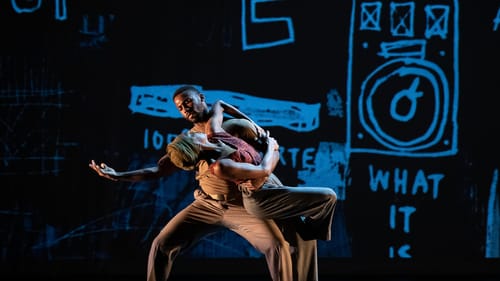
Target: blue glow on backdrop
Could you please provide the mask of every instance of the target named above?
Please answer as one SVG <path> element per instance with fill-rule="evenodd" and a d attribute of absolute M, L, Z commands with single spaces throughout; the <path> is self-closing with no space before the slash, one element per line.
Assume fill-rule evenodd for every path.
<path fill-rule="evenodd" d="M 280 161 L 276 172 L 287 186 L 329 186 L 335 190 L 339 200 L 334 219 L 332 241 L 319 241 L 319 257 L 325 260 L 345 259 L 354 263 L 368 260 L 453 261 L 471 260 L 479 264 L 500 258 L 500 193 L 498 187 L 499 151 L 497 93 L 499 88 L 497 67 L 500 62 L 500 1 L 475 2 L 456 0 L 424 1 L 285 1 L 263 0 L 218 1 L 122 1 L 10 0 L 0 4 L 2 43 L 0 55 L 0 122 L 1 126 L 0 173 L 3 193 L 0 208 L 2 241 L 0 245 L 2 262 L 29 268 L 31 263 L 75 261 L 121 262 L 128 259 L 145 262 L 151 241 L 168 220 L 192 200 L 197 183 L 192 172 L 183 171 L 158 180 L 131 183 L 105 181 L 86 166 L 91 159 L 107 163 L 119 171 L 154 166 L 169 142 L 189 126 L 171 101 L 174 90 L 181 84 L 194 84 L 206 95 L 209 106 L 218 98 L 231 103 L 272 133 L 280 145 Z M 252 246 L 232 232 L 225 231 L 206 238 L 185 256 L 191 258 L 262 258 Z M 132 269 L 142 273 L 143 263 Z"/>

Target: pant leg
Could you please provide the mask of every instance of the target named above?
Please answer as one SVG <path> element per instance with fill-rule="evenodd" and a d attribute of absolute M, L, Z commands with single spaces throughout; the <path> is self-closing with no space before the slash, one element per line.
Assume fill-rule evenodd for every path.
<path fill-rule="evenodd" d="M 286 219 L 294 217 L 304 216 L 310 219 L 306 227 L 311 234 L 307 239 L 314 239 L 331 240 L 331 228 L 337 197 L 335 192 L 330 187 L 295 187 L 283 186 L 267 183 L 257 191 L 252 192 L 244 191 L 243 196 L 244 205 L 248 212 L 254 215 L 262 218 L 281 219 Z"/>
<path fill-rule="evenodd" d="M 280 209 L 282 206 L 279 197 L 274 199 L 268 194 L 263 194 L 263 197 L 247 198 L 252 193 L 244 190 L 243 191 L 244 198 L 247 209 L 254 210 L 253 213 L 266 215 L 268 217 L 275 215 L 280 218 L 275 220 L 279 225 L 286 240 L 290 243 L 292 255 L 293 270 L 294 280 L 301 281 L 318 281 L 318 268 L 317 239 L 304 240 L 297 231 L 297 228 L 302 222 L 299 217 L 307 213 L 303 211 L 308 209 L 310 204 L 314 204 L 317 200 L 322 201 L 321 196 L 313 196 L 313 200 L 307 196 L 303 197 L 300 193 L 296 196 L 309 201 L 300 209 L 295 209 L 299 215 L 294 217 L 288 217 L 293 215 Z M 275 187 L 284 185 L 274 173 L 267 179 L 267 184 L 263 186 L 264 190 Z M 330 191 L 326 190 L 327 198 Z M 336 201 L 336 194 L 334 194 L 334 201 Z M 286 189 L 297 187 L 285 187 Z M 310 214 L 314 214 L 313 210 Z M 279 212 L 285 212 L 282 214 Z M 268 196 L 271 198 L 266 198 Z"/>
<path fill-rule="evenodd" d="M 318 267 L 317 244 L 317 240 L 314 239 L 310 240 L 303 240 L 301 236 L 296 232 L 295 233 L 297 241 L 296 252 L 295 256 L 296 260 L 295 264 L 297 277 L 297 281 L 318 281 Z"/>
<path fill-rule="evenodd" d="M 172 218 L 154 239 L 151 246 L 148 259 L 147 272 L 147 281 L 165 281 L 169 278 L 175 258 L 180 254 L 194 245 L 202 238 L 207 235 L 216 231 L 223 229 L 221 222 L 223 214 L 223 210 L 211 201 L 200 198 L 195 192 L 195 197 L 199 197 L 198 198 Z"/>
<path fill-rule="evenodd" d="M 294 218 L 290 219 L 277 221 L 285 238 L 290 244 L 292 259 L 294 280 L 301 281 L 318 281 L 318 267 L 317 244 L 317 240 L 309 240 L 305 241 L 297 232 L 296 227 L 298 218 Z"/>
<path fill-rule="evenodd" d="M 278 225 L 272 220 L 259 218 L 247 212 L 241 204 L 239 205 L 227 205 L 227 210 L 225 211 L 223 223 L 224 225 L 244 238 L 255 248 L 265 256 L 269 272 L 273 281 L 293 281 L 293 273 L 292 260 L 290 252 L 290 245 L 285 239 Z"/>

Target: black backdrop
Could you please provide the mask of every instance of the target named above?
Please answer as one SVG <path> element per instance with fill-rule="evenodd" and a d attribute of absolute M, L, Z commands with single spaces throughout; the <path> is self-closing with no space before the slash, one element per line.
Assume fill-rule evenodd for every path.
<path fill-rule="evenodd" d="M 98 177 L 87 165 L 92 158 L 122 171 L 156 164 L 171 137 L 189 126 L 173 108 L 170 99 L 174 86 L 187 83 L 199 86 L 211 101 L 219 97 L 233 103 L 270 130 L 284 149 L 277 173 L 287 185 L 321 185 L 333 187 L 339 196 L 331 242 L 319 242 L 320 269 L 323 274 L 349 273 L 443 273 L 498 274 L 500 251 L 500 215 L 498 183 L 499 153 L 497 97 L 500 36 L 500 1 L 452 1 L 379 2 L 346 1 L 14 1 L 0 4 L 1 37 L 1 170 L 3 194 L 0 217 L 2 221 L 2 269 L 4 273 L 143 274 L 150 241 L 166 221 L 192 199 L 193 174 L 184 172 L 156 181 L 135 184 L 110 182 Z M 207 239 L 179 260 L 177 272 L 189 272 L 194 261 L 210 270 L 212 263 L 230 263 L 235 272 L 263 273 L 266 269 L 259 254 L 232 233 L 221 233 Z M 393 111 L 392 102 L 399 97 L 403 111 Z M 401 96 L 387 94 L 397 87 Z M 418 106 L 411 116 L 412 105 Z"/>

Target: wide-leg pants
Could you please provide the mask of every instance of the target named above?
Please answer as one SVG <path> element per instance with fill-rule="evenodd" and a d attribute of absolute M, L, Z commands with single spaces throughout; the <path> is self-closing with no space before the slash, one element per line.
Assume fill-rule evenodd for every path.
<path fill-rule="evenodd" d="M 318 273 L 317 239 L 327 240 L 331 240 L 331 228 L 337 197 L 335 192 L 330 187 L 296 187 L 284 186 L 276 175 L 272 174 L 267 180 L 265 184 L 257 191 L 251 191 L 247 190 L 244 184 L 240 185 L 242 192 L 244 205 L 248 212 L 262 218 L 275 219 L 282 228 L 285 238 L 293 248 L 292 259 L 293 257 L 293 269 L 294 277 L 298 281 L 318 281 Z M 302 221 L 301 217 L 308 217 L 309 223 Z"/>
<path fill-rule="evenodd" d="M 317 244 L 317 240 L 307 240 L 306 242 L 296 230 L 297 222 L 294 218 L 289 220 L 277 220 L 278 225 L 281 227 L 286 240 L 289 242 L 292 256 L 293 272 L 294 280 L 299 281 L 318 281 L 319 276 L 318 267 Z"/>
<path fill-rule="evenodd" d="M 194 245 L 207 235 L 225 228 L 230 229 L 244 238 L 254 247 L 265 256 L 270 274 L 273 281 L 292 281 L 292 263 L 289 245 L 274 220 L 258 218 L 245 210 L 241 202 L 219 201 L 211 199 L 199 189 L 194 192 L 195 200 L 171 219 L 155 238 L 152 243 L 148 260 L 147 281 L 166 281 L 170 275 L 175 258 Z"/>
<path fill-rule="evenodd" d="M 327 241 L 331 239 L 331 228 L 337 197 L 333 189 L 328 187 L 291 187 L 281 185 L 268 181 L 259 189 L 255 191 L 249 191 L 240 186 L 243 194 L 243 204 L 248 212 L 258 217 L 268 219 L 289 219 L 295 217 L 305 217 L 304 224 L 298 224 L 299 230 L 305 240 L 314 239 L 318 239 Z"/>

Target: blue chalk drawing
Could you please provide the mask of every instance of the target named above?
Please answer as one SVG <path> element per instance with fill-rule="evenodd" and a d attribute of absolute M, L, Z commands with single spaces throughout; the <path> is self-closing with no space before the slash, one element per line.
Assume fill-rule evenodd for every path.
<path fill-rule="evenodd" d="M 442 1 L 438 4 L 431 4 L 414 1 L 397 2 L 367 1 L 359 1 L 353 0 L 349 40 L 347 91 L 347 128 L 346 149 L 347 155 L 358 153 L 418 158 L 431 157 L 443 157 L 457 154 L 458 149 L 458 83 L 459 79 L 458 46 L 458 0 Z M 377 169 L 368 164 L 369 186 L 372 192 L 393 193 L 388 197 L 403 198 L 410 196 L 428 197 L 434 200 L 438 199 L 440 185 L 445 177 L 443 173 L 430 173 L 422 169 L 405 169 L 397 167 L 392 169 Z M 411 236 L 411 215 L 417 213 L 417 207 L 397 200 L 388 208 L 389 230 Z M 410 244 L 398 241 L 388 247 L 388 258 L 412 258 L 412 248 Z"/>
<path fill-rule="evenodd" d="M 410 40 L 399 40 L 395 42 L 380 42 L 380 51 L 376 54 L 382 57 L 387 59 L 392 58 L 402 58 L 400 57 L 419 59 L 417 60 L 422 60 L 425 58 L 426 44 L 427 41 L 418 39 L 414 39 Z"/>
<path fill-rule="evenodd" d="M 105 245 L 101 245 L 103 241 L 112 241 L 113 238 L 126 233 L 140 236 L 138 240 L 143 253 L 147 253 L 150 241 L 168 221 L 171 217 L 191 202 L 193 197 L 194 175 L 189 172 L 178 172 L 169 177 L 154 181 L 133 183 L 126 186 L 127 192 L 120 193 L 118 207 L 109 213 L 103 214 L 85 223 L 78 225 L 72 229 L 64 232 L 50 225 L 43 226 L 40 231 L 34 235 L 35 243 L 30 247 L 35 256 L 46 256 L 47 260 L 52 260 L 52 255 L 60 257 L 64 255 L 74 258 L 77 254 L 73 252 L 65 252 L 75 243 L 85 242 L 92 246 L 87 249 L 90 253 L 81 253 L 88 257 L 105 258 L 111 258 L 112 251 Z M 194 257 L 261 257 L 259 253 L 244 240 L 237 238 L 236 234 L 229 231 L 225 231 L 205 237 L 200 245 L 189 251 L 185 256 Z M 131 162 L 131 169 L 143 164 L 139 158 Z M 98 245 L 94 245 L 96 241 L 102 241 Z M 23 213 L 24 218 L 29 217 Z"/>
<path fill-rule="evenodd" d="M 339 92 L 335 89 L 331 89 L 326 95 L 326 105 L 328 116 L 343 118 L 344 118 L 345 114 L 345 110 L 344 101 L 341 96 Z"/>
<path fill-rule="evenodd" d="M 400 3 L 390 2 L 390 30 L 393 36 L 398 36 L 413 37 L 414 33 L 414 24 L 415 4 L 412 2 Z"/>
<path fill-rule="evenodd" d="M 418 151 L 433 146 L 442 139 L 447 121 L 449 105 L 449 97 L 446 77 L 439 68 L 430 62 L 411 59 L 400 59 L 391 61 L 382 65 L 370 75 L 366 79 L 361 86 L 361 93 L 358 100 L 359 116 L 360 123 L 375 140 L 392 150 L 394 154 L 409 155 L 414 151 Z M 378 108 L 374 104 L 379 95 L 386 95 L 387 93 L 380 89 L 386 89 L 384 83 L 392 83 L 396 80 L 410 76 L 411 80 L 407 88 L 395 89 L 390 100 L 389 116 L 404 127 L 406 122 L 416 117 L 417 108 L 422 108 L 426 106 L 420 104 L 419 99 L 423 97 L 423 92 L 417 89 L 424 78 L 432 89 L 434 94 L 434 110 L 432 118 L 426 125 L 426 129 L 412 139 L 405 140 L 395 132 L 387 132 L 382 123 L 378 121 L 377 112 Z M 398 109 L 403 102 L 409 103 L 410 107 L 404 113 L 398 113 Z"/>
<path fill-rule="evenodd" d="M 42 0 L 11 0 L 11 5 L 15 12 L 20 14 L 23 13 L 32 13 L 40 9 L 42 4 Z M 54 0 L 55 14 L 54 18 L 57 20 L 63 21 L 67 19 L 67 3 L 66 5 L 67 0 Z"/>
<path fill-rule="evenodd" d="M 361 18 L 360 26 L 360 30 L 369 30 L 380 31 L 381 29 L 380 22 L 381 11 L 382 7 L 382 3 L 378 2 L 367 2 L 365 3 L 361 3 L 362 8 L 360 16 Z"/>
<path fill-rule="evenodd" d="M 498 26 L 500 23 L 500 7 L 497 11 L 496 17 L 493 20 L 493 31 L 497 31 L 498 30 Z"/>
<path fill-rule="evenodd" d="M 302 163 L 302 169 L 298 170 L 297 175 L 302 182 L 301 186 L 329 186 L 333 188 L 337 194 L 339 200 L 346 200 L 346 177 L 348 174 L 348 160 L 345 154 L 345 148 L 343 144 L 330 142 L 320 142 L 314 155 L 310 155 L 313 162 L 312 164 Z"/>
<path fill-rule="evenodd" d="M 208 106 L 217 99 L 223 100 L 235 106 L 263 127 L 282 127 L 299 132 L 311 132 L 319 127 L 319 121 L 320 103 L 311 104 L 257 97 L 247 94 L 223 90 L 204 90 L 198 86 L 199 90 L 203 92 L 206 96 Z M 173 93 L 179 85 L 162 85 L 158 86 L 130 86 L 131 96 L 129 108 L 133 113 L 140 113 L 150 116 L 179 119 L 182 117 L 175 106 L 171 99 Z"/>
<path fill-rule="evenodd" d="M 449 17 L 449 6 L 443 5 L 426 5 L 425 8 L 426 21 L 425 36 L 426 38 L 430 38 L 433 36 L 438 36 L 442 38 L 442 39 L 446 39 L 447 37 L 449 26 L 449 21 L 447 20 Z"/>
<path fill-rule="evenodd" d="M 412 257 L 410 253 L 408 252 L 411 250 L 411 246 L 407 244 L 405 244 L 397 248 L 397 250 L 396 251 L 394 247 L 389 247 L 389 258 L 395 258 L 396 256 L 400 258 L 410 258 Z"/>
<path fill-rule="evenodd" d="M 42 0 L 31 1 L 29 0 L 11 0 L 12 7 L 16 13 L 32 13 L 41 8 Z"/>
<path fill-rule="evenodd" d="M 403 215 L 403 229 L 404 233 L 410 233 L 410 217 L 416 210 L 417 209 L 413 206 L 404 206 L 396 207 L 395 205 L 391 205 L 390 208 L 390 215 L 389 219 L 390 229 L 396 229 L 396 221 L 397 223 L 396 217 L 398 213 Z"/>
<path fill-rule="evenodd" d="M 1 146 L 0 151 L 0 175 L 59 175 L 64 169 L 65 154 L 68 149 L 78 146 L 78 143 L 70 141 L 64 137 L 62 125 L 63 121 L 62 112 L 70 105 L 66 100 L 70 92 L 62 88 L 61 84 L 53 74 L 44 59 L 37 61 L 30 61 L 26 58 L 18 60 L 14 57 L 0 57 L 0 70 L 2 85 L 0 92 L 0 139 Z M 26 74 L 22 77 L 16 76 L 16 69 L 20 69 Z"/>
<path fill-rule="evenodd" d="M 486 239 L 485 258 L 500 258 L 500 195 L 498 187 L 498 169 L 494 169 L 493 176 L 491 183 L 487 208 L 486 233 Z"/>
<path fill-rule="evenodd" d="M 369 187 L 372 192 L 385 191 L 392 191 L 396 195 L 413 195 L 411 196 L 420 195 L 430 195 L 433 200 L 438 200 L 440 184 L 445 175 L 441 173 L 434 173 L 430 174 L 421 169 L 416 171 L 414 177 L 409 177 L 409 172 L 407 169 L 395 168 L 392 173 L 388 170 L 375 169 L 373 165 L 369 165 L 368 169 L 370 178 Z"/>
<path fill-rule="evenodd" d="M 112 23 L 115 18 L 114 14 L 105 15 L 101 15 L 93 16 L 88 14 L 82 15 L 82 22 L 81 27 L 79 32 L 83 37 L 80 43 L 80 47 L 86 47 L 99 48 L 105 43 L 109 41 L 106 31 L 109 24 Z"/>
<path fill-rule="evenodd" d="M 279 0 L 242 0 L 241 5 L 241 18 L 242 48 L 244 51 L 252 49 L 258 49 L 274 47 L 276 46 L 294 43 L 295 39 L 293 23 L 291 18 L 287 17 L 261 17 L 257 16 L 257 5 L 260 4 L 270 2 L 275 2 Z M 247 20 L 251 25 L 262 25 L 274 23 L 284 23 L 286 28 L 286 32 L 287 36 L 282 39 L 277 39 L 273 41 L 258 43 L 249 43 L 248 37 L 255 37 L 249 35 L 249 28 L 247 24 Z M 247 8 L 247 1 L 250 8 L 250 18 L 248 21 Z M 283 32 L 281 32 L 277 35 L 282 36 Z"/>
<path fill-rule="evenodd" d="M 458 80 L 458 4 L 456 0 L 447 5 L 429 5 L 417 6 L 412 2 L 397 3 L 391 2 L 389 16 L 390 23 L 389 32 L 384 32 L 383 20 L 380 16 L 384 7 L 380 1 L 372 2 L 360 2 L 359 9 L 356 1 L 353 1 L 349 39 L 347 103 L 347 136 L 346 149 L 348 153 L 365 153 L 412 157 L 442 157 L 456 154 L 458 149 Z M 418 12 L 425 14 L 425 28 L 417 28 L 424 34 L 416 34 L 414 15 Z M 357 53 L 374 57 L 369 60 L 358 61 Z M 453 52 L 444 52 L 444 48 Z"/>

